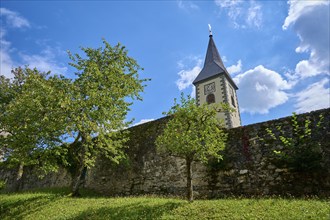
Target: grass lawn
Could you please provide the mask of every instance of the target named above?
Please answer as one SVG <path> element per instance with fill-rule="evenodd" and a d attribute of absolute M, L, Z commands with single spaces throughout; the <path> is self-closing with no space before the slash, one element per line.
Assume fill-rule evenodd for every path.
<path fill-rule="evenodd" d="M 284 199 L 278 198 L 256 199 L 247 199 L 237 198 L 213 200 L 196 200 L 192 204 L 180 199 L 153 197 L 129 197 L 111 198 L 95 196 L 87 193 L 81 198 L 72 198 L 68 196 L 68 191 L 61 189 L 50 189 L 33 192 L 25 192 L 14 194 L 0 194 L 0 219 L 31 219 L 35 220 L 40 219 L 132 219 L 173 219 L 177 220 L 184 219 L 270 219 L 330 219 L 330 200 L 310 199 Z"/>

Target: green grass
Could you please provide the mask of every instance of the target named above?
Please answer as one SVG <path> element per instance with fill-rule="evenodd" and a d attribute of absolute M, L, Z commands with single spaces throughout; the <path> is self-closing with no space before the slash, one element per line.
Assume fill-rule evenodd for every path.
<path fill-rule="evenodd" d="M 68 194 L 68 190 L 58 189 L 46 190 L 40 190 L 33 192 L 26 192 L 11 194 L 0 194 L 0 219 L 4 220 L 9 219 L 103 219 L 175 219 L 175 220 L 186 219 L 260 219 L 330 219 L 330 207 L 329 200 L 311 199 L 284 199 L 280 198 L 248 199 L 234 198 L 214 200 L 196 200 L 192 204 L 180 199 L 153 197 L 130 197 L 110 198 L 102 197 L 89 193 L 84 193 L 82 198 L 71 198 Z"/>

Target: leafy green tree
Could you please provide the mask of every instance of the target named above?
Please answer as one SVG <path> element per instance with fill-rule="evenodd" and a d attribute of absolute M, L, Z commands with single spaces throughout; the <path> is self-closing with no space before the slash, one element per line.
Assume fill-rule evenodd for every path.
<path fill-rule="evenodd" d="M 6 109 L 0 116 L 0 128 L 9 135 L 1 135 L 0 146 L 7 151 L 5 157 L 9 160 L 20 164 L 18 175 L 21 178 L 24 165 L 36 164 L 41 167 L 40 161 L 43 161 L 42 167 L 47 167 L 43 170 L 55 170 L 54 161 L 61 161 L 68 169 L 72 177 L 72 196 L 78 196 L 80 187 L 83 182 L 86 169 L 94 165 L 96 158 L 102 154 L 116 163 L 125 156 L 122 150 L 127 139 L 122 129 L 127 127 L 132 121 L 124 121 L 134 99 L 142 100 L 140 93 L 145 89 L 143 83 L 149 79 L 139 79 L 140 67 L 134 59 L 128 56 L 126 48 L 119 44 L 113 47 L 103 39 L 104 47 L 95 49 L 91 48 L 81 48 L 85 55 L 74 54 L 68 53 L 73 63 L 69 64 L 77 69 L 75 79 L 68 79 L 62 76 L 52 76 L 47 73 L 41 73 L 36 70 L 25 69 L 17 71 L 13 83 L 1 76 L 0 87 L 5 89 L 1 91 L 1 109 Z"/>
<path fill-rule="evenodd" d="M 118 132 L 128 126 L 132 122 L 125 122 L 127 113 L 130 109 L 130 105 L 134 99 L 143 100 L 139 94 L 145 89 L 143 83 L 149 79 L 139 79 L 139 73 L 140 67 L 134 59 L 128 56 L 127 51 L 124 46 L 118 44 L 113 47 L 103 39 L 104 47 L 95 49 L 91 48 L 81 48 L 84 53 L 83 57 L 78 54 L 68 54 L 73 62 L 69 64 L 77 69 L 76 78 L 71 84 L 67 94 L 67 98 L 60 104 L 67 117 L 66 130 L 69 135 L 75 140 L 67 145 L 71 158 L 72 189 L 73 196 L 79 195 L 79 188 L 84 178 L 85 169 L 94 165 L 96 157 L 102 154 L 116 163 L 124 156 L 122 149 L 125 145 L 125 138 L 123 138 L 123 132 Z"/>
<path fill-rule="evenodd" d="M 162 152 L 166 152 L 185 159 L 186 163 L 187 187 L 187 199 L 192 202 L 193 198 L 192 169 L 192 162 L 197 160 L 206 163 L 208 162 L 209 157 L 213 157 L 219 160 L 222 159 L 221 151 L 223 151 L 225 147 L 225 142 L 227 138 L 227 135 L 221 121 L 215 117 L 217 113 L 222 110 L 228 110 L 227 105 L 218 105 L 214 104 L 210 105 L 203 105 L 197 106 L 195 100 L 189 97 L 186 99 L 181 93 L 181 104 L 177 104 L 176 99 L 174 105 L 166 114 L 171 117 L 170 121 L 167 123 L 163 132 L 156 140 L 156 147 Z"/>
<path fill-rule="evenodd" d="M 55 77 L 49 77 L 49 73 L 42 73 L 35 69 L 23 68 L 19 68 L 13 69 L 14 79 L 11 80 L 1 77 L 0 85 L 1 89 L 0 96 L 0 104 L 1 106 L 0 119 L 0 147 L 6 164 L 12 167 L 18 166 L 16 177 L 16 182 L 13 187 L 16 192 L 20 187 L 21 180 L 25 165 L 37 165 L 43 173 L 57 169 L 57 165 L 56 160 L 53 156 L 59 153 L 57 146 L 60 141 L 59 137 L 63 128 L 63 119 L 62 114 L 58 109 L 59 102 L 61 97 L 56 88 L 63 83 L 61 78 Z M 50 120 L 55 118 L 57 120 Z"/>
<path fill-rule="evenodd" d="M 319 134 L 323 134 L 322 129 L 326 129 L 324 125 L 324 117 L 321 113 L 316 121 L 315 126 L 312 126 L 312 121 L 307 118 L 300 121 L 298 119 L 296 113 L 293 113 L 290 124 L 286 127 L 279 125 L 273 130 L 269 128 L 265 129 L 272 141 L 277 141 L 281 144 L 282 148 L 273 151 L 279 164 L 284 165 L 296 171 L 313 171 L 318 170 L 323 167 L 321 167 L 322 156 L 321 143 L 326 143 L 322 136 L 319 136 Z"/>

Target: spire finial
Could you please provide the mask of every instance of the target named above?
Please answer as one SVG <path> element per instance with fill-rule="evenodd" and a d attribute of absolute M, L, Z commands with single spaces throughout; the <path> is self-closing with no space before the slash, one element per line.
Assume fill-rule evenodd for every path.
<path fill-rule="evenodd" d="M 212 25 L 208 24 L 209 30 L 209 35 L 212 36 L 212 33 L 211 26 Z"/>

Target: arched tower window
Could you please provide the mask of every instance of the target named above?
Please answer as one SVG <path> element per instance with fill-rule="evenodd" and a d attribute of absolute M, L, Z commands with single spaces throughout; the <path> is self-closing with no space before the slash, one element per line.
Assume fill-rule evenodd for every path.
<path fill-rule="evenodd" d="M 210 95 L 209 93 L 206 97 L 206 101 L 208 105 L 209 104 L 215 103 L 215 96 L 212 92 Z"/>

